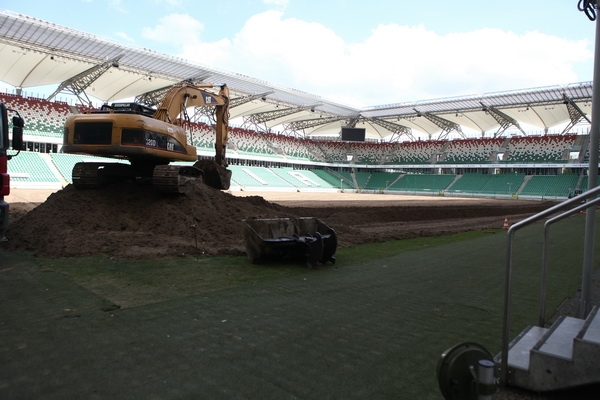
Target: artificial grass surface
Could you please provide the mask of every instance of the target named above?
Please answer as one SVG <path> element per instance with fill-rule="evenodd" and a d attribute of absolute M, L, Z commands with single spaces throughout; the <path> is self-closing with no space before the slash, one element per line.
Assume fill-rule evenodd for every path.
<path fill-rule="evenodd" d="M 336 265 L 313 270 L 297 265 L 252 266 L 245 258 L 142 260 L 112 260 L 101 256 L 83 259 L 44 260 L 14 253 L 0 253 L 5 268 L 0 275 L 0 298 L 4 307 L 0 315 L 0 398 L 198 398 L 441 399 L 434 372 L 441 352 L 463 340 L 481 343 L 494 355 L 500 348 L 506 238 L 504 230 L 340 248 Z M 513 336 L 537 320 L 541 243 L 539 225 L 516 234 L 513 312 Z M 575 292 L 580 282 L 582 222 L 576 216 L 560 224 L 560 238 L 552 240 L 549 312 Z M 113 304 L 125 307 L 119 311 Z"/>

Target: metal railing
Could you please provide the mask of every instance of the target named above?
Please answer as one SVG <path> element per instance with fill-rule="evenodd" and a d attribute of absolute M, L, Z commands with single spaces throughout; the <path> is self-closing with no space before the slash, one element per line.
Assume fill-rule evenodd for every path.
<path fill-rule="evenodd" d="M 545 315 L 545 306 L 547 289 L 548 267 L 548 252 L 549 228 L 552 224 L 569 216 L 591 207 L 595 207 L 600 202 L 600 198 L 596 198 L 600 193 L 600 185 L 578 196 L 565 201 L 515 224 L 510 227 L 508 231 L 507 257 L 506 261 L 505 282 L 503 327 L 501 357 L 500 377 L 502 382 L 509 383 L 508 352 L 511 318 L 512 276 L 512 269 L 513 247 L 515 233 L 522 228 L 526 227 L 543 219 L 554 215 L 566 209 L 567 211 L 546 221 L 544 228 L 544 237 L 542 270 L 540 300 L 540 326 L 544 325 Z M 580 204 L 583 200 L 587 200 L 584 204 Z"/>

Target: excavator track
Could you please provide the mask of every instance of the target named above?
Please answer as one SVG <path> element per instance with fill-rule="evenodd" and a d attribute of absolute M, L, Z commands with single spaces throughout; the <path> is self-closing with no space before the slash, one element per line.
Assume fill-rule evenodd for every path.
<path fill-rule="evenodd" d="M 121 182 L 127 180 L 135 179 L 135 174 L 130 164 L 116 163 L 106 163 L 84 162 L 79 162 L 74 165 L 72 172 L 72 181 L 74 186 L 78 188 L 94 188 L 108 183 Z"/>
<path fill-rule="evenodd" d="M 97 187 L 99 183 L 98 169 L 105 164 L 101 163 L 97 163 L 79 162 L 74 165 L 72 172 L 72 181 L 74 186 L 78 188 L 88 188 Z"/>
<path fill-rule="evenodd" d="M 180 193 L 180 188 L 190 181 L 195 180 L 202 181 L 202 170 L 192 166 L 163 165 L 159 165 L 154 168 L 152 180 L 153 186 L 158 191 L 169 193 Z"/>
<path fill-rule="evenodd" d="M 153 168 L 152 179 L 152 185 L 158 191 L 168 193 L 181 193 L 181 189 L 187 182 L 194 181 L 203 182 L 207 185 L 219 190 L 227 190 L 229 186 L 231 171 L 217 165 L 212 161 L 197 163 L 192 166 L 172 165 L 158 165 Z M 146 172 L 127 164 L 114 163 L 79 162 L 73 167 L 72 180 L 75 187 L 80 188 L 95 188 L 107 184 L 131 180 L 146 181 L 150 178 Z"/>

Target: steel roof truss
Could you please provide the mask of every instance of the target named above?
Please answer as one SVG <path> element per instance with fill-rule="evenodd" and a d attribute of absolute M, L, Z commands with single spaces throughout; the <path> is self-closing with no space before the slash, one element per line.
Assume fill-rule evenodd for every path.
<path fill-rule="evenodd" d="M 482 110 L 488 114 L 493 117 L 500 126 L 494 135 L 494 137 L 499 137 L 511 126 L 515 126 L 523 135 L 527 135 L 526 134 L 521 127 L 516 119 L 513 118 L 503 112 L 492 106 L 488 106 L 481 102 Z"/>
<path fill-rule="evenodd" d="M 456 123 L 428 112 L 422 113 L 416 109 L 412 109 L 417 113 L 417 117 L 423 117 L 442 129 L 439 135 L 438 140 L 442 140 L 446 138 L 450 132 L 455 131 L 463 138 L 466 138 L 466 135 L 464 134 L 460 125 Z"/>
<path fill-rule="evenodd" d="M 392 140 L 398 141 L 402 136 L 406 136 L 413 141 L 415 139 L 412 133 L 412 129 L 410 128 L 393 122 L 378 118 L 370 118 L 365 120 L 378 125 L 390 131 L 393 135 Z"/>
<path fill-rule="evenodd" d="M 310 105 L 308 106 L 296 107 L 280 109 L 277 109 L 269 111 L 252 114 L 244 118 L 244 122 L 243 126 L 247 128 L 255 127 L 259 131 L 268 131 L 266 123 L 286 116 L 295 114 L 304 110 L 313 109 L 320 105 Z"/>
<path fill-rule="evenodd" d="M 65 91 L 74 95 L 81 101 L 91 106 L 92 104 L 85 92 L 86 89 L 90 86 L 108 70 L 113 67 L 118 67 L 118 61 L 123 57 L 123 53 L 76 75 L 60 84 L 53 94 L 48 97 L 48 101 L 52 99 L 58 94 L 63 91 Z"/>
<path fill-rule="evenodd" d="M 151 107 L 158 105 L 162 100 L 166 94 L 174 85 L 169 85 L 164 87 L 141 94 L 135 97 L 135 102 Z M 197 85 L 203 82 L 206 76 L 200 76 L 198 77 L 184 80 L 178 83 L 188 83 L 193 85 Z"/>
<path fill-rule="evenodd" d="M 561 134 L 565 134 L 569 132 L 574 126 L 580 122 L 585 119 L 589 124 L 592 124 L 590 120 L 577 104 L 569 97 L 565 94 L 563 94 L 565 104 L 567 108 L 571 122 L 565 127 Z"/>
<path fill-rule="evenodd" d="M 266 101 L 267 96 L 275 92 L 273 91 L 269 91 L 267 92 L 245 96 L 241 96 L 230 100 L 230 108 L 233 108 L 250 102 L 256 100 L 261 99 L 264 101 Z"/>
<path fill-rule="evenodd" d="M 158 105 L 162 100 L 166 94 L 171 88 L 171 85 L 166 87 L 161 88 L 151 91 L 147 92 L 135 97 L 134 101 L 138 103 L 143 104 L 150 107 Z"/>
<path fill-rule="evenodd" d="M 286 131 L 295 132 L 304 131 L 304 130 L 320 126 L 342 120 L 345 118 L 337 116 L 335 117 L 330 117 L 310 119 L 305 120 L 293 121 L 285 124 Z"/>

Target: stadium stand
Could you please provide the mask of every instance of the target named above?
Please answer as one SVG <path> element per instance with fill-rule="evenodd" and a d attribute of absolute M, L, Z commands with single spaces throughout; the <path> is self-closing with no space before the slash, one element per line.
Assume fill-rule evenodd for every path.
<path fill-rule="evenodd" d="M 517 137 L 510 140 L 508 148 L 508 161 L 514 163 L 552 162 L 567 162 L 570 148 L 574 145 L 576 135 L 545 135 L 547 136 L 527 137 Z"/>
<path fill-rule="evenodd" d="M 8 164 L 8 170 L 11 175 L 11 179 L 17 182 L 29 184 L 34 184 L 38 183 L 43 185 L 50 183 L 59 184 L 61 181 L 42 157 L 42 154 L 34 152 L 21 152 L 18 157 L 14 157 Z"/>
<path fill-rule="evenodd" d="M 467 173 L 458 177 L 458 178 L 447 190 L 448 192 L 459 193 L 466 193 L 470 194 L 479 193 L 483 189 L 490 179 L 491 175 L 487 174 L 473 173 Z"/>
<path fill-rule="evenodd" d="M 446 174 L 442 175 L 432 174 L 427 175 L 413 174 L 405 174 L 398 179 L 394 183 L 390 185 L 389 190 L 406 191 L 437 192 L 444 191 L 455 179 L 457 175 Z"/>
<path fill-rule="evenodd" d="M 311 157 L 308 150 L 297 138 L 285 135 L 279 134 L 267 133 L 263 135 L 272 145 L 272 147 L 280 151 L 282 155 L 284 155 L 290 159 L 307 160 Z"/>
<path fill-rule="evenodd" d="M 531 176 L 524 188 L 518 193 L 523 196 L 560 197 L 567 197 L 574 192 L 575 189 L 579 180 L 579 176 L 574 174 L 567 174 L 569 175 L 551 176 L 545 175 Z"/>
<path fill-rule="evenodd" d="M 482 139 L 458 139 L 450 142 L 442 162 L 447 163 L 467 164 L 476 163 L 488 163 L 496 160 L 491 157 L 497 154 L 504 141 L 504 138 L 484 138 Z"/>
<path fill-rule="evenodd" d="M 348 158 L 352 159 L 354 155 L 351 151 L 348 143 L 339 141 L 325 141 L 320 143 L 320 147 L 324 154 L 326 161 L 333 163 L 346 163 L 349 161 Z"/>
<path fill-rule="evenodd" d="M 12 108 L 20 110 L 22 116 L 27 122 L 26 128 L 28 134 L 36 134 L 37 136 L 62 137 L 62 134 L 65 120 L 72 112 L 71 108 L 67 103 L 61 102 L 55 102 L 37 98 L 31 98 L 3 93 L 0 96 L 0 100 Z"/>
<path fill-rule="evenodd" d="M 391 184 L 399 177 L 399 173 L 394 173 L 386 172 L 376 171 L 371 173 L 367 182 L 363 188 L 367 190 L 380 191 L 385 190 Z"/>
<path fill-rule="evenodd" d="M 322 179 L 311 171 L 305 170 L 296 170 L 290 167 L 285 167 L 281 168 L 270 168 L 275 174 L 296 188 L 307 189 L 332 188 L 332 185 Z"/>
<path fill-rule="evenodd" d="M 71 176 L 73 167 L 75 163 L 84 161 L 88 157 L 81 155 L 63 154 L 59 153 L 55 153 L 50 155 L 52 162 L 56 168 L 60 173 L 64 182 L 72 183 Z"/>
<path fill-rule="evenodd" d="M 291 189 L 296 187 L 282 178 L 271 169 L 262 167 L 252 167 L 230 166 L 232 173 L 232 184 L 236 184 L 242 187 L 254 187 Z"/>
<path fill-rule="evenodd" d="M 367 171 L 357 171 L 353 173 L 357 188 L 364 189 L 366 186 L 368 181 L 369 181 L 371 173 Z"/>
<path fill-rule="evenodd" d="M 265 156 L 278 156 L 264 136 L 257 132 L 241 128 L 237 128 L 230 128 L 229 137 L 229 141 L 233 142 L 239 153 L 243 154 Z"/>
<path fill-rule="evenodd" d="M 588 190 L 589 178 L 589 176 L 585 175 L 582 179 L 580 184 L 577 188 L 583 192 L 584 192 Z M 600 175 L 598 178 L 598 181 L 596 186 L 600 186 Z"/>
<path fill-rule="evenodd" d="M 356 158 L 356 162 L 360 164 L 382 164 L 393 150 L 396 145 L 389 143 L 356 142 L 358 143 L 351 143 L 351 149 Z"/>
<path fill-rule="evenodd" d="M 566 197 L 577 190 L 587 190 L 587 176 L 578 171 L 566 172 L 546 169 L 543 164 L 582 162 L 589 157 L 588 137 L 571 134 L 522 137 L 416 141 L 399 143 L 347 142 L 336 140 L 321 141 L 273 133 L 263 133 L 239 127 L 229 127 L 228 157 L 233 160 L 233 183 L 241 187 L 293 190 L 338 190 L 447 192 L 457 195 L 518 195 L 532 197 Z M 71 113 L 89 111 L 89 107 L 5 93 L 0 93 L 0 99 L 10 107 L 20 110 L 26 121 L 25 134 L 29 139 L 22 157 L 15 157 L 9 164 L 15 186 L 48 185 L 63 185 L 70 182 L 71 171 L 74 164 L 90 157 L 55 153 L 60 147 L 64 122 Z M 214 151 L 214 132 L 212 127 L 202 122 L 192 122 L 187 125 L 193 143 L 199 151 L 210 154 Z M 511 164 L 536 164 L 535 168 L 515 172 Z M 503 164 L 495 169 L 468 168 L 475 164 Z M 251 166 L 235 165 L 238 156 L 246 160 L 253 160 Z M 464 165 L 467 172 L 446 168 Z M 303 163 L 302 169 L 293 168 L 293 163 Z M 374 168 L 392 168 L 386 171 L 369 169 Z"/>
<path fill-rule="evenodd" d="M 347 178 L 351 175 L 344 173 L 343 175 L 335 171 L 328 169 L 311 169 L 311 173 L 312 172 L 326 182 L 333 188 L 340 189 L 353 189 L 352 179 Z"/>
<path fill-rule="evenodd" d="M 210 126 L 204 123 L 192 122 L 187 126 L 190 131 L 192 139 L 192 144 L 200 150 L 210 150 L 214 149 L 215 140 L 213 130 Z"/>
<path fill-rule="evenodd" d="M 512 195 L 518 192 L 525 178 L 525 174 L 521 173 L 506 173 L 504 174 L 498 174 L 490 175 L 489 179 L 486 183 L 480 190 L 481 193 L 494 194 L 492 195 L 503 194 Z"/>
<path fill-rule="evenodd" d="M 434 162 L 436 154 L 441 154 L 441 150 L 446 143 L 445 141 L 418 141 L 416 142 L 403 142 L 396 146 L 395 153 L 388 157 L 386 164 L 429 164 Z"/>

